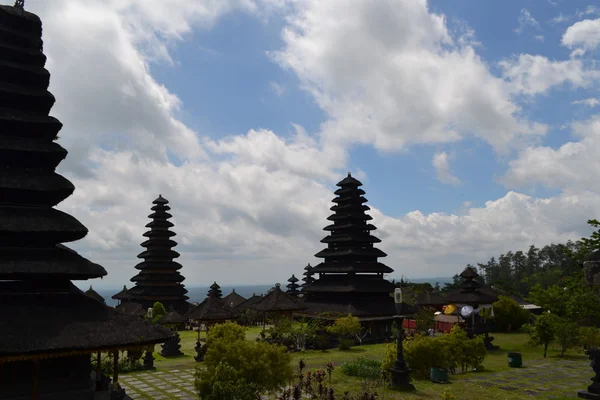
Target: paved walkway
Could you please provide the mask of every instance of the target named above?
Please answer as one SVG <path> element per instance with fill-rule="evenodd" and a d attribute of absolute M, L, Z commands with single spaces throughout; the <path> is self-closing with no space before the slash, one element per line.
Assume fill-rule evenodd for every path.
<path fill-rule="evenodd" d="M 119 377 L 120 384 L 125 389 L 128 396 L 135 400 L 162 400 L 169 399 L 198 400 L 194 385 L 194 369 L 181 370 L 175 369 L 174 370 L 151 372 L 139 373 L 123 375 Z"/>
<path fill-rule="evenodd" d="M 473 374 L 462 381 L 485 387 L 495 387 L 502 390 L 511 391 L 520 391 L 524 394 L 542 399 L 550 399 L 577 398 L 577 392 L 586 389 L 590 382 L 593 372 L 587 360 L 583 361 L 560 360 L 549 364 L 542 361 L 535 364 L 525 365 L 525 368 L 517 368 L 496 373 Z"/>
<path fill-rule="evenodd" d="M 578 391 L 586 388 L 589 384 L 593 373 L 587 360 L 572 361 L 568 360 L 561 360 L 546 364 L 543 360 L 535 364 L 526 364 L 524 368 L 517 368 L 495 373 L 476 373 L 470 374 L 460 381 L 484 387 L 494 387 L 501 390 L 510 391 L 518 391 L 528 397 L 543 399 L 555 399 L 576 398 Z M 198 399 L 194 386 L 194 369 L 181 370 L 175 369 L 167 371 L 149 372 L 129 374 L 120 376 L 120 382 L 130 397 L 134 400 L 151 400 Z"/>

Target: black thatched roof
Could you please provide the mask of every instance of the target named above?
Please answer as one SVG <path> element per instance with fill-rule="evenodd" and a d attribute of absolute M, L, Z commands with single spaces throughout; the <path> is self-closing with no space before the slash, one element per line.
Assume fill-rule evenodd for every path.
<path fill-rule="evenodd" d="M 349 175 L 337 184 L 336 197 L 332 200 L 335 205 L 330 208 L 334 213 L 327 220 L 334 222 L 323 229 L 331 234 L 320 241 L 327 244 L 327 248 L 314 255 L 325 260 L 314 267 L 307 266 L 305 274 L 305 283 L 302 290 L 308 312 L 316 313 L 337 310 L 346 313 L 350 310 L 360 314 L 394 315 L 393 306 L 389 304 L 391 299 L 390 295 L 394 290 L 395 286 L 384 278 L 384 274 L 390 273 L 394 270 L 377 260 L 387 255 L 373 245 L 382 241 L 370 233 L 377 228 L 373 225 L 366 222 L 373 218 L 365 213 L 369 208 L 366 204 L 365 192 L 360 187 L 362 183 Z M 319 274 L 319 279 L 311 278 L 313 274 Z"/>
<path fill-rule="evenodd" d="M 0 325 L 0 357 L 42 353 L 56 353 L 72 351 L 95 350 L 115 348 L 163 342 L 172 336 L 171 331 L 138 318 L 125 315 L 89 297 L 68 281 L 56 282 L 0 282 L 0 320 L 5 322 Z"/>
<path fill-rule="evenodd" d="M 56 119 L 48 115 L 56 99 L 48 90 L 50 75 L 45 68 L 46 57 L 42 52 L 42 27 L 40 19 L 34 14 L 9 6 L 0 6 L 0 226 L 0 242 L 2 246 L 0 261 L 0 280 L 55 279 L 73 279 L 82 280 L 106 276 L 104 268 L 82 257 L 61 244 L 84 238 L 88 231 L 78 220 L 54 207 L 72 194 L 74 187 L 70 181 L 55 172 L 56 168 L 67 155 L 67 151 L 54 140 L 63 125 Z"/>
<path fill-rule="evenodd" d="M 179 324 L 181 324 L 187 321 L 187 318 L 186 318 L 180 314 L 173 310 L 171 310 L 164 316 L 160 319 L 158 321 L 159 324 L 163 324 L 165 325 L 170 324 L 174 325 Z"/>
<path fill-rule="evenodd" d="M 110 297 L 113 299 L 118 300 L 127 300 L 131 298 L 131 296 L 129 295 L 127 287 L 124 285 L 122 290 L 118 293 Z"/>
<path fill-rule="evenodd" d="M 242 303 L 246 301 L 244 297 L 240 295 L 233 288 L 232 292 L 223 298 L 223 302 L 231 307 L 235 308 Z"/>
<path fill-rule="evenodd" d="M 264 312 L 271 312 L 294 311 L 302 310 L 306 308 L 300 300 L 282 291 L 279 284 L 275 284 L 277 285 L 265 296 L 250 307 L 251 308 L 257 311 Z"/>
<path fill-rule="evenodd" d="M 198 320 L 203 322 L 222 321 L 229 320 L 237 318 L 237 312 L 230 306 L 224 303 L 224 301 L 214 296 L 212 296 L 207 298 L 201 303 L 190 310 L 186 316 L 189 319 Z"/>
<path fill-rule="evenodd" d="M 116 310 L 124 314 L 139 317 L 145 317 L 147 314 L 147 309 L 143 308 L 141 304 L 126 301 L 117 306 Z"/>
<path fill-rule="evenodd" d="M 448 304 L 447 300 L 440 293 L 432 292 L 423 292 L 425 293 L 420 293 L 416 295 L 415 303 L 419 306 L 442 306 Z"/>
<path fill-rule="evenodd" d="M 141 271 L 130 280 L 136 284 L 128 292 L 131 300 L 140 302 L 145 304 L 157 301 L 163 303 L 166 307 L 184 302 L 188 299 L 187 292 L 182 282 L 185 278 L 177 271 L 183 267 L 172 259 L 179 257 L 179 253 L 173 250 L 177 243 L 171 239 L 176 234 L 169 229 L 174 225 L 168 221 L 172 216 L 167 212 L 170 208 L 166 199 L 160 195 L 153 202 L 154 206 L 150 209 L 154 212 L 148 216 L 153 220 L 145 226 L 151 229 L 142 235 L 149 239 L 140 245 L 147 249 L 137 256 L 145 260 L 134 267 Z"/>
<path fill-rule="evenodd" d="M 498 300 L 498 296 L 494 293 L 489 291 L 480 283 L 476 280 L 479 276 L 475 269 L 471 267 L 466 267 L 464 271 L 459 275 L 462 279 L 458 290 L 450 293 L 446 297 L 447 303 L 452 303 L 476 305 L 492 304 Z"/>
<path fill-rule="evenodd" d="M 105 299 L 98 293 L 94 290 L 93 289 L 91 285 L 90 284 L 90 288 L 84 293 L 88 296 L 96 300 L 102 302 L 100 303 L 105 303 Z"/>
<path fill-rule="evenodd" d="M 259 301 L 264 297 L 260 295 L 253 294 L 253 295 L 243 302 L 239 304 L 236 308 L 236 310 L 242 310 L 250 308 Z"/>

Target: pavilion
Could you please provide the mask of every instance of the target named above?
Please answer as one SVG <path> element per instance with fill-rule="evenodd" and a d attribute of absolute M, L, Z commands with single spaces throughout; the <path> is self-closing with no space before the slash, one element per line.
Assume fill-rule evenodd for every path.
<path fill-rule="evenodd" d="M 387 255 L 373 245 L 382 241 L 370 233 L 378 228 L 368 222 L 373 218 L 364 212 L 371 209 L 364 204 L 367 200 L 363 195 L 362 184 L 350 174 L 336 185 L 340 188 L 335 191 L 334 206 L 329 209 L 335 213 L 326 218 L 333 223 L 323 228 L 331 234 L 320 241 L 328 247 L 315 255 L 324 261 L 308 270 L 309 275 L 318 274 L 318 279 L 303 286 L 304 303 L 306 310 L 299 314 L 315 317 L 327 315 L 352 315 L 358 317 L 361 322 L 368 327 L 374 338 L 381 339 L 389 336 L 392 318 L 397 315 L 392 294 L 396 286 L 383 276 L 392 272 L 393 269 L 379 262 L 378 258 Z"/>
<path fill-rule="evenodd" d="M 48 115 L 55 99 L 48 90 L 50 75 L 45 68 L 46 57 L 42 51 L 42 23 L 38 16 L 24 10 L 22 2 L 17 2 L 14 7 L 0 5 L 0 161 L 0 309 L 0 362 L 2 379 L 0 399 L 32 399 L 94 400 L 96 387 L 92 378 L 91 355 L 112 351 L 117 367 L 117 353 L 121 349 L 143 348 L 167 340 L 172 334 L 169 330 L 122 314 L 85 294 L 73 284 L 71 280 L 87 280 L 105 276 L 107 271 L 62 244 L 84 238 L 88 231 L 78 220 L 54 207 L 72 194 L 75 188 L 72 183 L 54 171 L 68 153 L 56 141 L 62 123 Z M 113 376 L 113 387 L 118 390 L 118 366 Z"/>
<path fill-rule="evenodd" d="M 124 285 L 122 290 L 118 293 L 110 297 L 113 298 L 111 299 L 118 300 L 118 307 L 124 301 L 130 300 L 131 296 L 129 295 L 127 287 Z"/>
<path fill-rule="evenodd" d="M 223 298 L 224 303 L 230 306 L 231 307 L 235 308 L 246 300 L 247 299 L 240 295 L 233 288 L 232 292 Z"/>
<path fill-rule="evenodd" d="M 102 303 L 105 303 L 105 299 L 98 293 L 93 289 L 91 285 L 90 284 L 90 288 L 85 292 L 84 292 L 87 296 L 92 298 Z"/>

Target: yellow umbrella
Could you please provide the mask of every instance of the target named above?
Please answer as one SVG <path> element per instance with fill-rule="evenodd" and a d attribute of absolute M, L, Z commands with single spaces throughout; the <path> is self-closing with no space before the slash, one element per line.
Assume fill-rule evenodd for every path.
<path fill-rule="evenodd" d="M 456 306 L 454 304 L 450 304 L 444 307 L 444 314 L 449 315 L 453 314 L 456 309 Z"/>

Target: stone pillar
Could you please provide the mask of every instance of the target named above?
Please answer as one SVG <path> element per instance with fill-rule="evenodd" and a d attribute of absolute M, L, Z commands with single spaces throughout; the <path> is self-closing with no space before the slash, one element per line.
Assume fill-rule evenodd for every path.
<path fill-rule="evenodd" d="M 155 358 L 153 357 L 154 345 L 153 345 L 146 349 L 143 359 L 144 368 L 148 370 L 152 370 L 156 367 L 154 367 L 154 362 Z"/>

